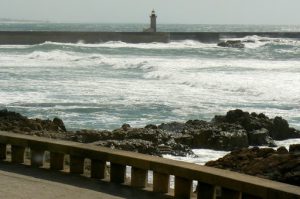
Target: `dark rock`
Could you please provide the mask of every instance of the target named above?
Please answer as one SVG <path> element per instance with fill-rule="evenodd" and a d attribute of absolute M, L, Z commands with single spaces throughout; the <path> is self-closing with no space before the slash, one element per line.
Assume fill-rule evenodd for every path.
<path fill-rule="evenodd" d="M 158 129 L 158 127 L 157 126 L 152 124 L 149 124 L 144 127 L 147 129 Z"/>
<path fill-rule="evenodd" d="M 280 147 L 276 150 L 278 154 L 286 154 L 290 152 L 284 147 L 282 146 Z"/>
<path fill-rule="evenodd" d="M 9 111 L 5 109 L 4 110 L 0 110 L 0 130 L 6 131 L 10 131 L 28 134 L 36 134 L 38 133 L 42 135 L 43 133 L 41 132 L 47 131 L 47 133 L 51 133 L 66 132 L 66 129 L 62 120 L 55 118 L 52 122 L 51 120 L 29 119 L 26 117 L 21 115 L 21 114 Z"/>
<path fill-rule="evenodd" d="M 103 146 L 105 146 L 151 154 L 161 155 L 167 153 L 175 155 L 182 155 L 193 154 L 190 148 L 205 148 L 217 150 L 234 150 L 239 149 L 253 145 L 265 145 L 274 146 L 273 137 L 280 138 L 286 137 L 291 138 L 300 137 L 300 132 L 293 128 L 290 128 L 286 120 L 279 117 L 270 120 L 266 115 L 262 114 L 244 112 L 238 109 L 229 111 L 225 116 L 217 116 L 210 122 L 199 120 L 190 120 L 185 123 L 177 122 L 164 123 L 158 126 L 154 125 L 148 125 L 144 128 L 134 128 L 127 124 L 123 124 L 121 128 L 112 131 L 80 130 L 75 132 L 67 131 L 63 122 L 61 119 L 55 118 L 53 120 L 29 119 L 17 113 L 6 110 L 0 110 L 0 130 L 52 138 L 57 139 L 69 140 L 84 143 L 99 143 Z"/>
<path fill-rule="evenodd" d="M 129 130 L 130 129 L 130 125 L 128 124 L 123 124 L 121 128 L 125 131 Z"/>
<path fill-rule="evenodd" d="M 101 140 L 105 140 L 112 139 L 112 135 L 111 132 L 107 131 L 103 131 L 87 130 L 82 130 L 71 133 L 72 134 L 71 139 L 73 141 L 84 143 L 90 143 L 95 142 Z"/>
<path fill-rule="evenodd" d="M 282 153 L 283 149 L 276 151 L 271 148 L 264 148 L 260 149 L 256 147 L 251 149 L 242 149 L 234 151 L 220 159 L 216 161 L 210 161 L 205 165 L 223 169 L 228 169 L 234 171 L 256 176 L 291 184 L 295 185 L 300 186 L 300 154 L 286 153 Z"/>
<path fill-rule="evenodd" d="M 281 140 L 291 138 L 300 138 L 300 132 L 293 128 L 290 128 L 289 125 L 286 120 L 285 120 L 280 117 L 275 117 L 274 119 L 270 119 L 262 113 L 257 115 L 258 114 L 250 114 L 239 109 L 235 109 L 237 110 L 232 110 L 228 112 L 225 116 L 215 116 L 213 120 L 211 121 L 214 123 L 230 123 L 239 124 L 247 131 L 248 135 L 254 132 L 258 132 L 255 130 L 259 130 L 263 128 L 268 130 L 271 138 L 277 140 Z M 259 143 L 256 144 L 259 145 Z"/>
<path fill-rule="evenodd" d="M 273 120 L 273 124 L 270 130 L 270 134 L 274 139 L 281 140 L 289 138 L 288 133 L 289 135 L 289 126 L 288 122 L 284 119 L 280 117 L 275 117 Z"/>
<path fill-rule="evenodd" d="M 289 152 L 292 153 L 299 153 L 300 155 L 300 144 L 293 144 L 289 146 Z"/>
<path fill-rule="evenodd" d="M 264 146 L 275 147 L 276 145 L 274 141 L 269 135 L 269 131 L 267 129 L 263 128 L 262 128 L 258 130 L 254 130 L 249 133 L 248 132 L 248 137 L 249 145 L 256 146 Z"/>
<path fill-rule="evenodd" d="M 57 125 L 62 131 L 66 132 L 67 131 L 65 126 L 62 120 L 58 118 L 54 118 L 53 121 L 53 123 Z"/>
<path fill-rule="evenodd" d="M 228 41 L 223 41 L 217 44 L 218 46 L 223 47 L 238 48 L 244 48 L 245 46 L 242 42 L 241 40 L 226 40 Z"/>
<path fill-rule="evenodd" d="M 185 124 L 183 123 L 176 122 L 173 122 L 169 123 L 163 123 L 157 127 L 162 130 L 167 131 L 178 133 L 182 132 L 184 130 L 185 126 Z"/>
<path fill-rule="evenodd" d="M 212 127 L 204 129 L 194 130 L 189 134 L 193 136 L 192 148 L 206 148 L 218 150 L 232 150 L 249 146 L 247 134 L 245 130 L 237 128 L 237 129 L 233 128 L 227 131 L 228 130 L 223 130 L 220 128 Z"/>

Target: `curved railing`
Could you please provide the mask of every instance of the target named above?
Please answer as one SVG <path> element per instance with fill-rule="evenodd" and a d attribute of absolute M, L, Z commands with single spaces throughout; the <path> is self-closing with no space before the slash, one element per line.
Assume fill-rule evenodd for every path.
<path fill-rule="evenodd" d="M 218 194 L 220 198 L 229 199 L 253 198 L 272 199 L 300 199 L 300 189 L 299 187 L 233 172 L 179 161 L 171 160 L 153 156 L 90 145 L 67 141 L 57 140 L 33 136 L 3 132 L 0 131 L 0 159 L 7 159 L 7 149 L 11 148 L 11 163 L 24 163 L 24 157 L 25 149 L 30 149 L 30 166 L 37 167 L 43 166 L 45 151 L 50 152 L 50 169 L 57 170 L 64 170 L 64 159 L 65 155 L 69 155 L 70 159 L 69 172 L 80 174 L 84 172 L 84 159 L 90 159 L 90 177 L 100 179 L 105 179 L 106 162 L 110 163 L 109 180 L 114 183 L 124 183 L 126 178 L 126 166 L 131 166 L 131 171 L 130 186 L 137 188 L 145 188 L 147 185 L 148 171 L 153 171 L 152 191 L 162 193 L 170 193 L 170 175 L 175 177 L 174 198 L 189 198 L 193 195 L 192 190 L 192 185 L 193 181 L 197 181 L 197 198 L 202 199 L 212 199 L 216 198 L 216 187 L 220 190 Z"/>

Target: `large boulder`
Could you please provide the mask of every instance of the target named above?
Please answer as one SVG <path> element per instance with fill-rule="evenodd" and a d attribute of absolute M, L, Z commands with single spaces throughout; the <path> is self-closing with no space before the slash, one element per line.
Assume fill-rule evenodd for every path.
<path fill-rule="evenodd" d="M 208 124 L 206 128 L 190 129 L 185 132 L 193 137 L 191 147 L 194 148 L 205 148 L 219 150 L 232 150 L 250 146 L 249 145 L 248 142 L 247 132 L 238 125 L 227 124 L 223 124 L 221 125 L 215 126 L 209 125 Z"/>
<path fill-rule="evenodd" d="M 300 138 L 300 131 L 297 130 L 293 128 L 290 128 L 288 122 L 284 119 L 280 117 L 276 117 L 273 119 L 268 118 L 268 117 L 261 113 L 261 114 L 252 113 L 250 114 L 239 109 L 235 109 L 237 110 L 233 110 L 226 112 L 228 113 L 224 116 L 215 116 L 212 122 L 217 124 L 220 123 L 225 123 L 238 124 L 242 126 L 247 132 L 250 137 L 252 133 L 257 133 L 258 131 L 257 130 L 261 131 L 265 131 L 262 129 L 266 129 L 269 132 L 266 132 L 272 139 L 279 140 L 287 139 L 292 138 Z M 260 145 L 260 143 L 254 143 L 254 145 Z M 253 138 L 251 142 L 249 143 L 253 143 Z"/>
<path fill-rule="evenodd" d="M 177 143 L 183 144 L 187 145 L 192 148 L 206 148 L 218 150 L 231 150 L 249 146 L 248 143 L 247 133 L 240 125 L 236 124 L 230 124 L 226 123 L 216 124 L 204 121 L 198 120 L 190 120 L 185 123 L 174 122 L 163 124 L 158 126 L 159 130 L 160 129 L 174 134 L 172 136 Z"/>
<path fill-rule="evenodd" d="M 271 148 L 264 148 L 260 149 L 256 147 L 257 148 L 245 149 L 247 148 L 234 151 L 220 159 L 215 161 L 211 161 L 205 164 L 208 166 L 224 169 L 230 170 L 238 172 L 256 176 L 291 184 L 295 185 L 300 186 L 300 153 L 296 153 L 292 151 L 287 152 L 281 148 L 280 150 L 276 151 Z"/>
<path fill-rule="evenodd" d="M 275 147 L 276 145 L 274 141 L 269 135 L 269 131 L 267 129 L 263 128 L 262 128 L 258 130 L 254 130 L 249 133 L 248 132 L 248 137 L 249 145 L 254 146 L 264 146 Z"/>
<path fill-rule="evenodd" d="M 268 129 L 271 137 L 276 140 L 282 140 L 294 138 L 300 138 L 300 131 L 295 129 L 296 128 L 289 127 L 289 125 L 287 121 L 281 117 L 276 117 L 273 119 L 271 119 L 271 127 L 270 125 Z"/>

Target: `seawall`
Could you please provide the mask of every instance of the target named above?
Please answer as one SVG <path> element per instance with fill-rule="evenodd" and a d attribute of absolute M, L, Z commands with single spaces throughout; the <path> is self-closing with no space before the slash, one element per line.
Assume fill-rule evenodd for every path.
<path fill-rule="evenodd" d="M 7 44 L 36 44 L 43 43 L 47 41 L 55 42 L 70 43 L 84 42 L 85 43 L 99 43 L 111 41 L 120 41 L 128 43 L 143 43 L 162 42 L 164 43 L 169 42 L 169 37 L 170 39 L 169 33 L 155 33 L 133 32 L 65 32 L 59 31 L 55 32 L 49 31 L 0 31 L 0 44 L 4 45 Z"/>
<path fill-rule="evenodd" d="M 146 32 L 78 32 L 46 31 L 0 31 L 0 45 L 11 44 L 36 44 L 43 43 L 47 41 L 67 43 L 75 43 L 79 42 L 90 43 L 98 43 L 112 41 L 120 41 L 130 43 L 146 43 L 159 42 L 166 43 L 171 41 L 182 40 L 194 40 L 206 43 L 214 43 L 218 42 L 222 39 L 229 38 L 239 38 L 247 36 L 254 35 L 265 37 L 282 38 L 287 38 L 300 39 L 300 32 L 158 32 L 154 33 Z"/>

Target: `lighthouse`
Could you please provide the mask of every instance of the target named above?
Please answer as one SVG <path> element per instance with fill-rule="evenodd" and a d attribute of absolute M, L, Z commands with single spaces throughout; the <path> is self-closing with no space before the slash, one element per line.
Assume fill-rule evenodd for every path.
<path fill-rule="evenodd" d="M 156 19 L 157 17 L 153 8 L 151 15 L 150 16 L 150 27 L 154 33 L 155 31 L 156 33 Z"/>
<path fill-rule="evenodd" d="M 156 21 L 157 15 L 155 13 L 154 9 L 153 9 L 150 16 L 150 28 L 144 29 L 144 32 L 156 32 Z"/>

